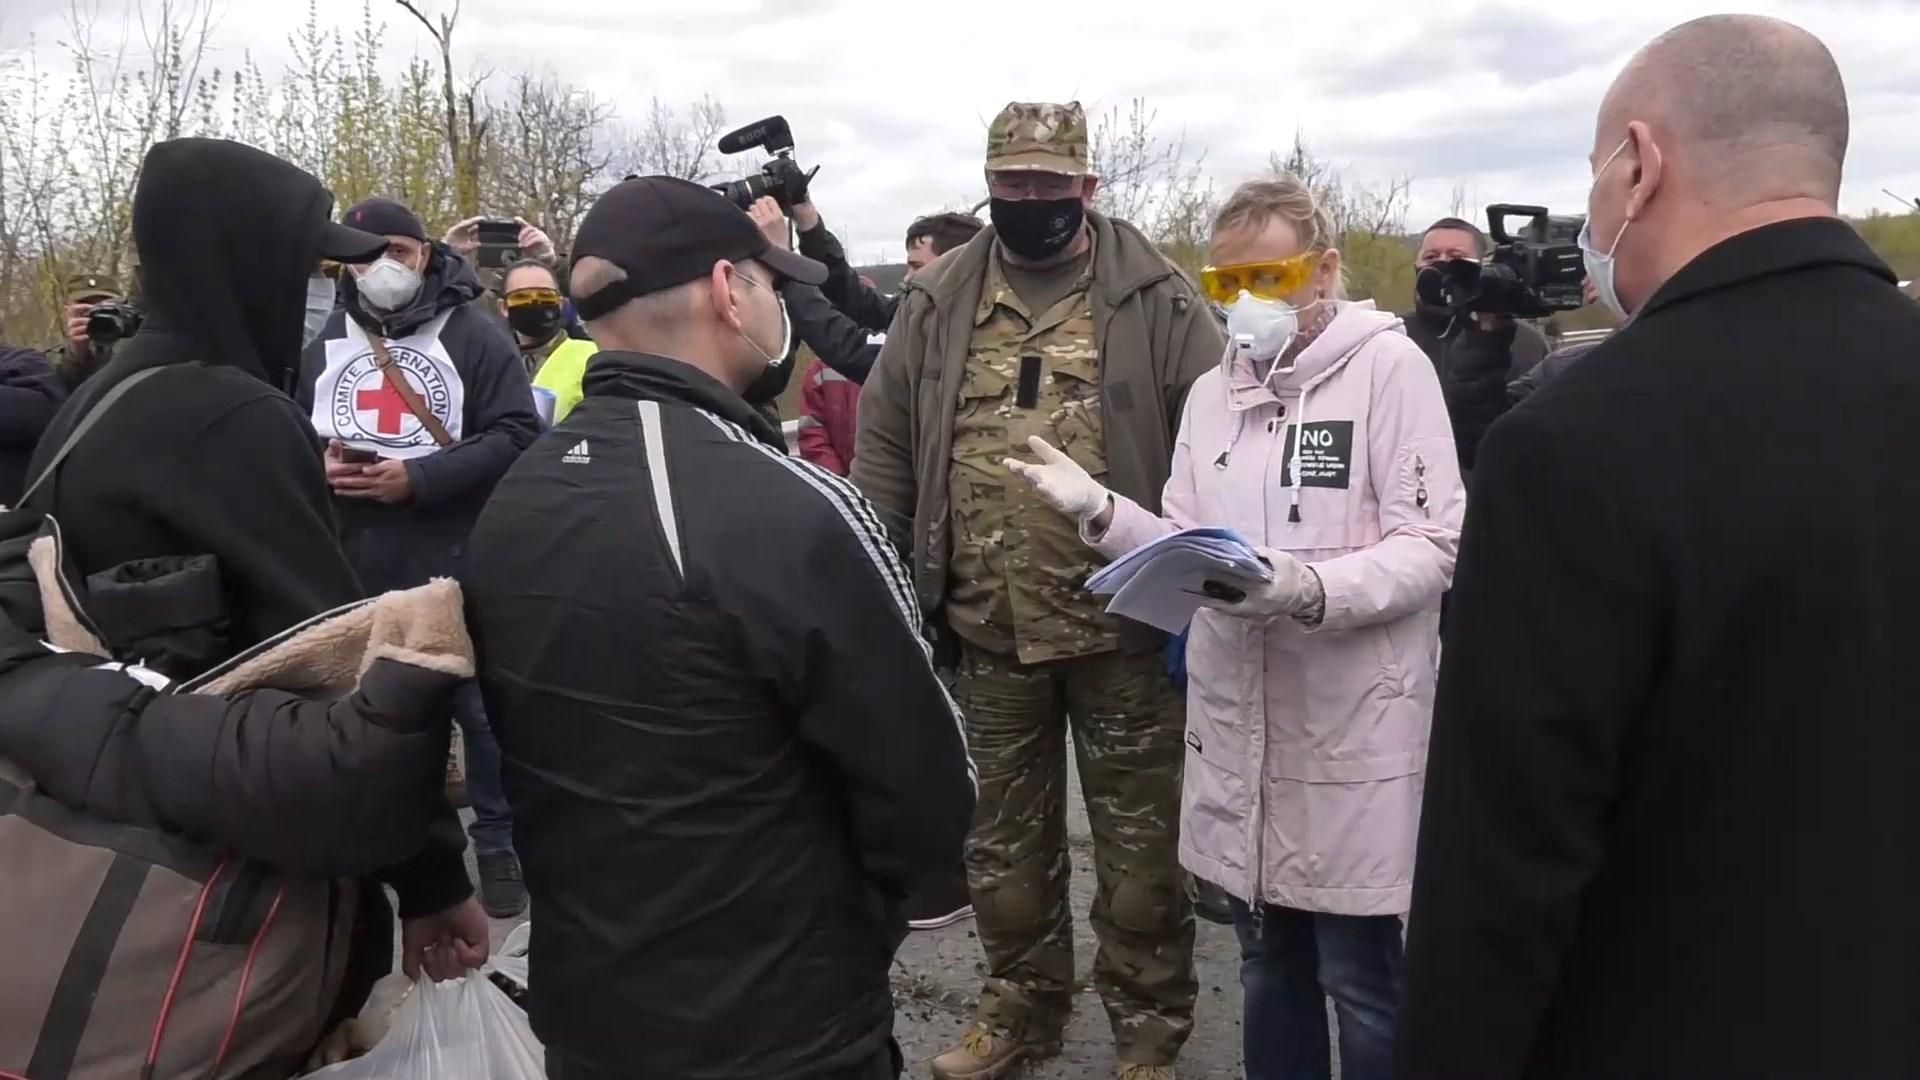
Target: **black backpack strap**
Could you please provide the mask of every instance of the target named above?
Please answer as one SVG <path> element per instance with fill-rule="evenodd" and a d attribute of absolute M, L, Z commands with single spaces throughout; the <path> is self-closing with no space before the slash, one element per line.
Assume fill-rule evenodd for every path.
<path fill-rule="evenodd" d="M 134 386 L 163 368 L 154 367 L 135 372 L 109 389 L 76 425 L 39 474 L 25 490 L 15 505 L 24 506 L 41 485 L 53 474 L 83 436 L 87 434 L 100 418 Z"/>

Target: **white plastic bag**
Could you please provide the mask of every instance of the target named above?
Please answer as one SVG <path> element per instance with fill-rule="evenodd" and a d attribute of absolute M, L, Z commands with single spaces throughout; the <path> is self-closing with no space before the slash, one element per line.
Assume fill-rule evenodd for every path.
<path fill-rule="evenodd" d="M 488 964 L 489 969 L 497 972 L 523 991 L 529 989 L 528 976 L 531 922 L 525 922 L 514 928 L 495 951 Z"/>
<path fill-rule="evenodd" d="M 532 1032 L 524 1012 L 481 972 L 474 972 L 461 979 L 437 984 L 422 976 L 395 1015 L 391 1029 L 367 1055 L 309 1074 L 325 1080 L 545 1080 L 544 1049 Z"/>

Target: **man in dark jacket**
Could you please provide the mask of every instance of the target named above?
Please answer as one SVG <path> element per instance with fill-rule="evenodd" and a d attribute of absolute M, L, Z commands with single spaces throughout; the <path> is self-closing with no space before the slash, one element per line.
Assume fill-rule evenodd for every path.
<path fill-rule="evenodd" d="M 377 261 L 354 268 L 337 282 L 343 305 L 303 354 L 298 396 L 327 445 L 326 466 L 349 555 L 370 594 L 420 585 L 432 577 L 456 575 L 466 538 L 495 484 L 540 431 L 525 365 L 506 330 L 471 304 L 484 291 L 466 261 L 443 246 L 429 242 L 419 218 L 396 201 L 373 197 L 350 208 L 343 220 L 356 228 L 384 236 L 389 246 Z M 512 917 L 525 909 L 526 896 L 511 838 L 511 817 L 499 780 L 498 753 L 475 685 L 455 701 L 466 754 L 466 788 L 476 816 L 470 831 L 481 876 L 482 903 L 494 918 Z"/>
<path fill-rule="evenodd" d="M 1399 1034 L 1400 1077 L 1896 1077 L 1920 1069 L 1916 829 L 1920 808 L 1911 669 L 1920 648 L 1920 491 L 1909 475 L 1920 454 L 1920 311 L 1835 209 L 1849 124 L 1841 74 L 1823 44 L 1793 25 L 1752 16 L 1713 16 L 1680 26 L 1641 50 L 1600 106 L 1592 160 L 1588 265 L 1602 299 L 1631 322 L 1496 425 L 1483 446 L 1459 561 L 1434 726 L 1410 927 L 1410 985 Z"/>
<path fill-rule="evenodd" d="M 786 455 L 779 433 L 739 396 L 784 356 L 780 279 L 820 280 L 818 265 L 770 246 L 746 215 L 700 185 L 659 176 L 618 184 L 586 215 L 573 248 L 572 290 L 601 351 L 587 372 L 584 401 L 510 471 L 475 529 L 464 581 L 490 715 L 495 718 L 539 925 L 533 947 L 531 1018 L 558 1080 L 696 1076 L 711 1080 L 877 1080 L 898 1075 L 887 968 L 904 928 L 899 907 L 918 883 L 957 860 L 974 793 L 957 713 L 930 665 L 908 579 L 871 510 L 848 483 Z"/>
<path fill-rule="evenodd" d="M 145 159 L 133 197 L 132 232 L 143 257 L 144 325 L 72 396 L 47 428 L 29 471 L 35 477 L 102 396 L 136 373 L 160 368 L 109 410 L 26 504 L 57 517 L 76 571 L 83 577 L 142 560 L 210 556 L 218 571 L 228 652 L 237 652 L 359 597 L 361 588 L 338 539 L 315 439 L 300 409 L 283 393 L 298 355 L 307 278 L 322 258 L 357 262 L 377 255 L 381 241 L 329 222 L 333 196 L 312 176 L 264 152 L 223 140 L 183 139 L 155 144 Z M 486 924 L 463 866 L 464 841 L 451 808 L 445 806 L 427 847 L 402 866 L 380 875 L 397 889 L 410 967 L 430 947 L 463 948 L 476 966 L 487 954 Z M 361 893 L 381 913 L 386 902 L 371 888 Z M 383 930 L 370 911 L 362 925 Z"/>
<path fill-rule="evenodd" d="M 68 394 L 68 389 L 45 354 L 37 351 L 0 345 L 0 506 L 13 506 L 24 492 L 28 466 L 39 440 Z"/>
<path fill-rule="evenodd" d="M 1428 355 L 1440 377 L 1454 431 L 1456 447 L 1463 471 L 1472 471 L 1479 443 L 1490 425 L 1511 407 L 1506 388 L 1536 366 L 1549 350 L 1543 336 L 1530 325 L 1505 316 L 1491 315 L 1458 316 L 1448 307 L 1417 298 L 1415 311 L 1402 317 L 1409 337 Z M 1480 261 L 1489 251 L 1486 235 L 1469 221 L 1446 217 L 1432 224 L 1422 237 L 1415 268 L 1424 270 L 1452 260 Z"/>

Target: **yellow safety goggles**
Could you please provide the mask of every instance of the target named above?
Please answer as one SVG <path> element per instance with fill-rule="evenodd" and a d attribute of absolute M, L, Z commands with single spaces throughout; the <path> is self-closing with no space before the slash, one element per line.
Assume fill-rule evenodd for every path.
<path fill-rule="evenodd" d="M 1223 266 L 1205 266 L 1200 273 L 1200 283 L 1203 291 L 1210 300 L 1219 304 L 1230 304 L 1243 291 L 1266 300 L 1285 300 L 1301 290 L 1311 279 L 1319 267 L 1320 253 L 1308 252 L 1290 259 Z"/>
<path fill-rule="evenodd" d="M 562 305 L 562 298 L 558 290 L 542 287 L 513 290 L 504 295 L 505 303 L 509 309 L 531 306 L 549 306 L 558 307 Z"/>

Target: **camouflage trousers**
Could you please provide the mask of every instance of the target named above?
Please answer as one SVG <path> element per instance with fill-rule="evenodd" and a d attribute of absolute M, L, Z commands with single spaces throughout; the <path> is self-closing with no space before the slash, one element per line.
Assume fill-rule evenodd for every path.
<path fill-rule="evenodd" d="M 1075 972 L 1066 827 L 1066 736 L 1070 724 L 1093 838 L 1097 888 L 1088 918 L 1099 943 L 1092 971 L 1124 1064 L 1171 1065 L 1190 1033 L 1197 986 L 1193 966 L 1194 925 L 1176 854 L 1182 762 L 1182 707 L 1158 657 L 1109 654 L 1030 666 L 968 645 L 964 646 L 956 686 L 980 780 L 979 799 L 964 861 L 988 967 L 976 1019 L 992 1028 L 1044 1041 L 1058 1040 L 1071 1010 Z"/>

